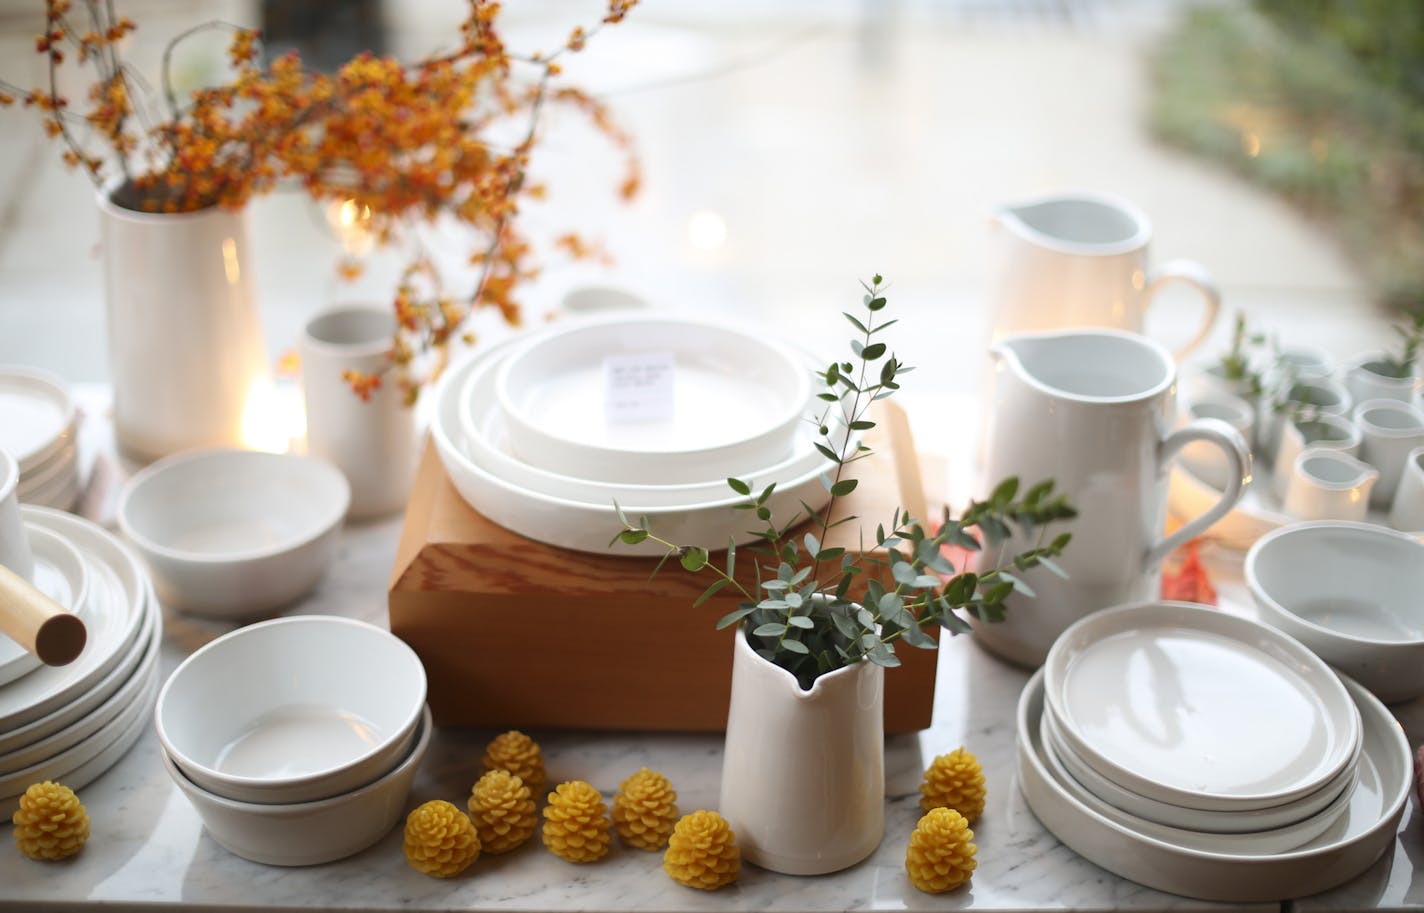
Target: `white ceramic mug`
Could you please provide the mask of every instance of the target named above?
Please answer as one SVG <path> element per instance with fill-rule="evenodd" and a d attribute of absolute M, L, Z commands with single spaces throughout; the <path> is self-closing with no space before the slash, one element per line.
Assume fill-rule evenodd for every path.
<path fill-rule="evenodd" d="M 18 465 L 11 455 L 4 451 L 0 451 L 0 564 L 26 580 L 33 580 L 33 556 L 20 513 L 17 488 L 20 476 Z"/>
<path fill-rule="evenodd" d="M 1392 503 L 1410 452 L 1424 445 L 1424 411 L 1408 403 L 1392 399 L 1374 399 L 1358 404 L 1353 413 L 1354 422 L 1362 435 L 1360 456 L 1379 471 L 1379 478 L 1373 490 L 1372 502 L 1375 506 L 1386 507 Z"/>
<path fill-rule="evenodd" d="M 1008 336 L 990 349 L 995 361 L 993 392 L 988 405 L 983 487 L 1015 475 L 1025 487 L 1051 477 L 1077 508 L 1078 518 L 1063 528 L 1071 530 L 1074 539 L 1057 562 L 1068 575 L 1066 579 L 1039 567 L 1023 574 L 1038 598 L 1009 597 L 1004 623 L 976 625 L 976 639 L 993 651 L 1021 665 L 1041 664 L 1057 635 L 1082 616 L 1108 606 L 1154 598 L 1160 593 L 1160 564 L 1165 555 L 1205 530 L 1233 508 L 1245 488 L 1250 461 L 1248 446 L 1239 431 L 1218 420 L 1200 419 L 1168 434 L 1175 411 L 1176 368 L 1168 350 L 1141 335 L 1114 330 L 1093 330 Z M 1169 464 L 1182 448 L 1195 441 L 1211 441 L 1228 460 L 1227 484 L 1214 506 L 1164 538 Z M 1005 546 L 1008 554 L 1036 545 L 1038 536 L 1016 536 Z"/>
<path fill-rule="evenodd" d="M 1397 530 L 1408 532 L 1424 532 L 1424 447 L 1419 447 L 1409 453 L 1396 491 L 1389 517 L 1389 525 Z"/>
<path fill-rule="evenodd" d="M 306 324 L 300 349 L 307 422 L 307 452 L 338 466 L 351 484 L 351 518 L 382 516 L 406 506 L 416 464 L 414 410 L 406 406 L 394 378 L 387 376 L 366 402 L 356 395 L 342 373 L 349 370 L 372 374 L 388 369 L 396 317 L 389 307 L 343 306 L 318 314 Z"/>
<path fill-rule="evenodd" d="M 1199 291 L 1204 312 L 1199 328 L 1175 356 L 1180 359 L 1206 339 L 1218 314 L 1221 296 L 1213 279 L 1199 263 L 1180 259 L 1149 268 L 1148 247 L 1153 231 L 1146 214 L 1127 201 L 1104 194 L 1065 194 L 1045 196 L 999 207 L 994 217 L 1002 231 L 997 279 L 993 290 L 993 340 L 1014 333 L 1081 327 L 1103 327 L 1142 332 L 1146 313 L 1159 290 L 1170 283 L 1183 283 Z"/>
<path fill-rule="evenodd" d="M 1337 449 L 1307 448 L 1296 456 L 1286 485 L 1283 506 L 1287 513 L 1301 520 L 1330 520 L 1363 521 L 1368 511 L 1370 494 L 1380 475 L 1376 469 L 1346 452 Z"/>
<path fill-rule="evenodd" d="M 1273 463 L 1272 492 L 1278 501 L 1284 501 L 1288 484 L 1292 476 L 1297 457 L 1306 449 L 1326 449 L 1342 451 L 1352 456 L 1359 454 L 1362 439 L 1359 428 L 1342 416 L 1322 414 L 1311 418 L 1294 418 L 1284 423 L 1276 456 Z"/>

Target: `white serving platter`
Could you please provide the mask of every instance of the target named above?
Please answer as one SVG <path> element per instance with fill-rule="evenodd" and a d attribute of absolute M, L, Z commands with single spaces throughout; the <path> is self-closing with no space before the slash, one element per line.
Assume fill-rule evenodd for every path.
<path fill-rule="evenodd" d="M 1102 868 L 1149 887 L 1189 897 L 1226 902 L 1275 902 L 1325 891 L 1359 876 L 1392 846 L 1412 785 L 1411 750 L 1402 730 L 1387 709 L 1365 689 L 1348 680 L 1344 684 L 1363 721 L 1364 749 L 1360 757 L 1358 781 L 1346 814 L 1308 844 L 1285 853 L 1264 856 L 1205 851 L 1183 847 L 1133 831 L 1089 808 L 1059 783 L 1048 766 L 1038 732 L 1044 704 L 1044 673 L 1040 671 L 1031 678 L 1021 695 L 1017 710 L 1017 768 L 1019 785 L 1032 812 L 1047 829 L 1072 850 Z"/>
<path fill-rule="evenodd" d="M 1349 765 L 1357 755 L 1360 715 L 1333 671 L 1299 642 L 1264 624 L 1195 604 L 1162 602 L 1119 606 L 1093 613 L 1070 626 L 1053 645 L 1044 664 L 1046 698 L 1066 744 L 1099 773 L 1131 791 L 1165 803 L 1215 811 L 1260 809 L 1295 801 L 1317 791 Z"/>
<path fill-rule="evenodd" d="M 77 415 L 75 404 L 60 380 L 52 375 L 35 369 L 6 366 L 0 368 L 0 449 L 10 453 L 18 464 L 22 477 L 28 475 L 74 438 Z"/>
<path fill-rule="evenodd" d="M 87 574 L 84 560 L 77 550 L 59 535 L 32 523 L 25 523 L 25 530 L 34 560 L 32 584 L 56 603 L 82 618 L 86 615 L 87 591 Z M 42 664 L 40 660 L 8 636 L 0 634 L 0 687 L 39 668 Z"/>

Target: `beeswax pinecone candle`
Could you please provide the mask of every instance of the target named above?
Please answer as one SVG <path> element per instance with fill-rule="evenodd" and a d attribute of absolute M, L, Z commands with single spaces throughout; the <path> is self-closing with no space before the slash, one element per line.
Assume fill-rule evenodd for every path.
<path fill-rule="evenodd" d="M 959 812 L 967 821 L 972 822 L 982 814 L 985 805 L 986 787 L 982 768 L 976 757 L 962 748 L 935 758 L 925 772 L 920 789 L 922 796 L 920 803 L 922 810 L 927 812 L 936 808 L 951 808 Z"/>
<path fill-rule="evenodd" d="M 498 736 L 490 742 L 482 759 L 485 770 L 504 770 L 519 777 L 533 795 L 539 795 L 547 781 L 541 749 L 531 738 L 517 730 L 511 730 Z"/>
<path fill-rule="evenodd" d="M 735 841 L 735 836 L 727 822 L 717 812 L 698 810 L 678 820 L 670 839 L 664 858 L 664 869 L 672 879 L 685 886 L 705 890 L 715 890 L 734 882 L 738 877 L 740 865 L 740 852 Z"/>
<path fill-rule="evenodd" d="M 58 783 L 47 781 L 30 785 L 20 799 L 18 808 L 13 815 L 14 838 L 20 850 L 32 860 L 57 860 L 66 858 L 76 853 L 83 847 L 90 833 L 90 822 L 86 810 L 72 790 Z"/>
<path fill-rule="evenodd" d="M 958 887 L 970 878 L 976 867 L 976 845 L 971 842 L 974 835 L 963 815 L 954 809 L 942 807 L 931 810 L 919 820 L 908 844 L 905 865 L 909 878 L 916 888 L 927 893 L 942 893 Z"/>
<path fill-rule="evenodd" d="M 518 776 L 503 770 L 492 770 L 483 775 L 474 786 L 467 804 L 484 852 L 498 854 L 510 851 L 525 843 L 534 833 L 537 823 L 534 804 L 529 790 Z"/>
<path fill-rule="evenodd" d="M 562 783 L 548 795 L 548 803 L 543 812 L 545 819 L 542 831 L 542 840 L 550 851 L 569 862 L 586 863 L 597 861 L 608 852 L 611 840 L 609 832 L 611 826 L 606 807 L 599 792 L 586 782 L 576 780 Z"/>
<path fill-rule="evenodd" d="M 643 768 L 623 781 L 613 803 L 612 818 L 616 829 L 623 842 L 635 848 L 652 851 L 665 847 L 678 819 L 677 795 L 665 776 L 647 768 Z"/>
<path fill-rule="evenodd" d="M 435 877 L 446 878 L 459 874 L 479 857 L 481 850 L 480 839 L 470 818 L 453 804 L 443 800 L 432 800 L 421 805 L 411 812 L 407 819 L 404 834 L 404 853 L 409 864 L 418 871 Z"/>

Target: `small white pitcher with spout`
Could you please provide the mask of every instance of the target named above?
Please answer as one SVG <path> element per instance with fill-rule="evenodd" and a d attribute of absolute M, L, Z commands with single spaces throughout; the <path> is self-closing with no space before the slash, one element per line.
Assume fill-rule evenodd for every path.
<path fill-rule="evenodd" d="M 1078 517 L 1070 526 L 1074 539 L 1056 563 L 1068 574 L 1066 579 L 1039 567 L 1021 575 L 1037 598 L 1012 595 L 1006 603 L 1006 620 L 996 624 L 976 624 L 976 640 L 994 652 L 1024 666 L 1040 665 L 1057 635 L 1082 616 L 1113 605 L 1156 598 L 1160 591 L 1159 569 L 1162 558 L 1224 516 L 1240 498 L 1250 474 L 1249 448 L 1241 434 L 1222 420 L 1200 418 L 1172 432 L 1177 375 L 1172 357 L 1162 346 L 1138 334 L 1112 329 L 1009 335 L 990 348 L 994 369 L 992 397 L 988 404 L 984 477 L 987 484 L 1014 475 L 1026 486 L 1051 477 L 1077 508 Z M 1222 449 L 1228 468 L 1226 491 L 1213 507 L 1164 539 L 1168 465 L 1184 446 L 1200 440 Z M 1037 542 L 1017 538 L 1006 545 L 1008 554 L 1033 547 Z"/>
<path fill-rule="evenodd" d="M 1146 312 L 1160 289 L 1172 282 L 1183 282 L 1200 291 L 1205 308 L 1199 331 L 1176 354 L 1178 360 L 1198 346 L 1209 333 L 1219 310 L 1220 292 L 1204 267 L 1191 260 L 1174 260 L 1149 269 L 1147 252 L 1153 228 L 1145 214 L 1127 201 L 1101 194 L 1050 195 L 1001 206 L 994 215 L 1000 229 L 998 276 L 993 289 L 992 340 L 1013 333 L 1085 327 L 1108 327 L 1142 333 Z"/>

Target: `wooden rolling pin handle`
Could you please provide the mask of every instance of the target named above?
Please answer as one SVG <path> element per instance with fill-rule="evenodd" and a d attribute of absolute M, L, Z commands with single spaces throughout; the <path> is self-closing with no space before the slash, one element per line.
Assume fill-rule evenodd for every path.
<path fill-rule="evenodd" d="M 0 565 L 0 630 L 46 664 L 56 666 L 68 664 L 79 656 L 87 640 L 87 632 L 83 621 L 7 568 Z"/>

